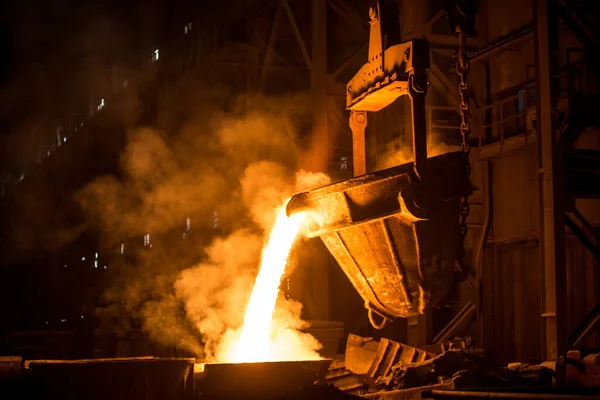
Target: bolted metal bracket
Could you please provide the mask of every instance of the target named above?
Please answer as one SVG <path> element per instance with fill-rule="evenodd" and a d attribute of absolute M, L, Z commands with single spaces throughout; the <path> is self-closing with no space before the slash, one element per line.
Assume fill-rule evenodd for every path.
<path fill-rule="evenodd" d="M 354 176 L 358 176 L 366 174 L 366 149 L 365 132 L 367 124 L 367 111 L 353 111 L 350 112 L 349 125 L 352 131 L 353 153 L 353 170 Z"/>

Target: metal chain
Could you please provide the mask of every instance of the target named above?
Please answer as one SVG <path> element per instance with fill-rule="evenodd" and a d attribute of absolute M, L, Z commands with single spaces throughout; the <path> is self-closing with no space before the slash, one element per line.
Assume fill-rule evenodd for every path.
<path fill-rule="evenodd" d="M 456 64 L 456 68 L 459 79 L 459 84 L 460 104 L 459 111 L 461 119 L 460 133 L 462 138 L 461 149 L 468 177 L 470 178 L 471 171 L 470 158 L 469 158 L 471 149 L 469 140 L 470 138 L 471 128 L 469 120 L 470 111 L 469 106 L 469 95 L 467 79 L 470 66 L 466 45 L 466 35 L 459 30 L 457 33 L 459 43 L 457 51 Z M 464 244 L 467 232 L 467 219 L 470 213 L 470 205 L 468 201 L 468 197 L 464 197 L 461 202 L 460 214 L 459 237 L 459 246 L 457 252 L 457 257 L 460 261 L 465 255 Z"/>

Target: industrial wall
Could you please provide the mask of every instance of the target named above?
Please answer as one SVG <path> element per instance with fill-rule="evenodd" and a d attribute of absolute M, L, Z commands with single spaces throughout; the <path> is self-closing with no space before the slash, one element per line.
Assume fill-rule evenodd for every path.
<path fill-rule="evenodd" d="M 321 256 L 309 261 L 310 272 L 298 280 L 305 283 L 301 290 L 312 319 L 344 321 L 346 333 L 382 336 L 416 345 L 430 344 L 448 321 L 471 303 L 475 306 L 452 334 L 474 336 L 476 344 L 499 361 L 540 361 L 545 357 L 543 340 L 545 319 L 554 317 L 544 313 L 545 289 L 543 251 L 543 215 L 540 159 L 536 86 L 536 55 L 534 37 L 534 1 L 486 1 L 477 16 L 477 37 L 469 38 L 472 140 L 472 181 L 475 191 L 470 200 L 469 232 L 466 243 L 469 269 L 446 304 L 431 311 L 424 317 L 398 321 L 380 332 L 369 327 L 361 301 L 339 268 L 318 242 Z M 345 84 L 367 59 L 368 9 L 372 2 L 365 0 L 291 0 L 261 3 L 226 29 L 196 36 L 197 29 L 176 40 L 161 54 L 160 67 L 150 101 L 145 121 L 167 131 L 177 131 L 198 100 L 194 87 L 213 94 L 217 100 L 257 92 L 273 95 L 300 91 L 310 96 L 312 118 L 306 127 L 307 139 L 318 143 L 328 162 L 318 166 L 338 181 L 352 175 L 352 137 L 345 108 Z M 451 32 L 440 1 L 398 0 L 403 40 L 425 37 L 432 47 L 427 101 L 429 148 L 431 153 L 458 150 L 460 142 L 457 80 L 453 57 L 458 42 Z M 368 116 L 367 153 L 369 171 L 409 161 L 411 144 L 407 102 L 401 98 L 389 108 Z M 567 231 L 566 250 L 566 299 L 555 299 L 566 304 L 567 331 L 573 330 L 598 302 L 598 262 L 581 242 Z M 561 71 L 574 71 L 582 81 L 588 80 L 585 68 L 570 68 L 581 55 L 565 56 L 567 48 L 582 46 L 566 26 L 560 24 Z M 577 200 L 577 207 L 595 227 L 600 223 L 600 207 L 595 199 Z M 578 147 L 600 149 L 599 132 L 591 130 L 579 138 Z M 573 80 L 566 78 L 562 81 L 560 111 L 568 114 L 568 100 Z M 134 122 L 121 123 L 115 152 L 107 150 L 115 163 L 123 143 L 126 128 Z M 598 336 L 593 334 L 585 345 L 598 346 Z M 69 168 L 65 160 L 54 172 Z M 11 214 L 11 206 L 5 206 L 5 214 Z M 184 12 L 179 23 L 182 27 L 186 17 Z M 577 87 L 584 92 L 588 84 Z"/>
<path fill-rule="evenodd" d="M 474 133 L 480 144 L 472 159 L 476 166 L 473 184 L 483 191 L 483 218 L 473 218 L 473 239 L 481 244 L 481 232 L 487 232 L 481 264 L 482 302 L 479 339 L 484 348 L 498 360 L 539 361 L 544 358 L 542 339 L 545 319 L 554 316 L 544 312 L 545 283 L 542 246 L 544 229 L 541 223 L 544 211 L 540 186 L 543 178 L 540 159 L 540 132 L 536 129 L 537 103 L 535 82 L 536 58 L 534 38 L 534 2 L 499 2 L 487 1 L 480 16 L 482 37 L 487 43 L 472 58 L 472 71 L 470 84 L 482 105 L 476 107 L 474 117 L 477 123 Z M 566 331 L 571 333 L 598 302 L 597 258 L 566 228 L 566 298 L 555 299 L 566 304 Z M 566 114 L 572 113 L 567 104 L 574 91 L 596 90 L 592 85 L 574 88 L 566 76 L 580 74 L 591 80 L 574 58 L 567 58 L 568 48 L 583 47 L 564 24 L 559 24 L 560 67 L 559 78 L 561 85 L 557 109 Z M 577 208 L 592 225 L 598 226 L 598 200 L 576 200 Z M 598 131 L 588 130 L 576 141 L 576 147 L 598 150 Z M 593 335 L 583 346 L 597 347 L 597 338 Z"/>

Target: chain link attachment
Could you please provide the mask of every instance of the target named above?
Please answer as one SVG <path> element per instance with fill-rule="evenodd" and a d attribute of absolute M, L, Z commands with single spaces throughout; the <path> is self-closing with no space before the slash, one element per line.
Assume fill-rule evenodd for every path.
<path fill-rule="evenodd" d="M 465 166 L 469 180 L 471 174 L 470 153 L 471 149 L 470 142 L 471 127 L 469 119 L 470 115 L 470 111 L 469 88 L 467 80 L 470 66 L 466 44 L 466 35 L 457 28 L 458 46 L 456 57 L 456 69 L 459 79 L 459 91 L 460 99 L 459 112 L 461 120 L 460 130 L 461 136 L 461 149 Z M 464 244 L 468 229 L 467 220 L 470 213 L 470 205 L 467 196 L 461 200 L 459 230 L 459 240 L 457 252 L 457 260 L 462 260 L 465 254 Z"/>

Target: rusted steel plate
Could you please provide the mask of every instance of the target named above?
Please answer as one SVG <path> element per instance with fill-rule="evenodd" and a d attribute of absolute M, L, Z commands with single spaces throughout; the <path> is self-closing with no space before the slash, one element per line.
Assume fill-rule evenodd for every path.
<path fill-rule="evenodd" d="M 202 399 L 275 399 L 282 398 L 296 391 L 304 385 L 311 384 L 319 380 L 325 380 L 331 360 L 326 360 L 247 363 L 232 363 L 208 364 L 204 365 L 204 372 L 196 375 L 196 383 L 198 396 Z"/>
<path fill-rule="evenodd" d="M 458 217 L 461 197 L 470 194 L 472 190 L 461 153 L 453 152 L 429 158 L 417 176 L 412 162 L 294 195 L 287 206 L 288 214 L 304 211 L 308 213 L 307 228 L 311 237 L 319 236 L 363 299 L 367 308 L 387 319 L 412 316 L 422 313 L 425 308 L 440 301 L 451 287 L 458 239 Z"/>
<path fill-rule="evenodd" d="M 422 393 L 426 391 L 437 390 L 443 390 L 454 389 L 454 384 L 450 380 L 450 382 L 416 388 L 408 389 L 387 391 L 383 391 L 375 393 L 371 393 L 366 395 L 361 396 L 361 397 L 372 400 L 422 400 Z"/>
<path fill-rule="evenodd" d="M 194 359 L 121 358 L 119 359 L 66 360 L 42 360 L 30 361 L 26 363 L 26 372 L 29 394 L 36 398 L 48 398 L 65 400 L 72 399 L 90 399 L 123 400 L 142 399 L 146 400 L 171 399 L 194 400 L 194 382 L 193 377 Z"/>

